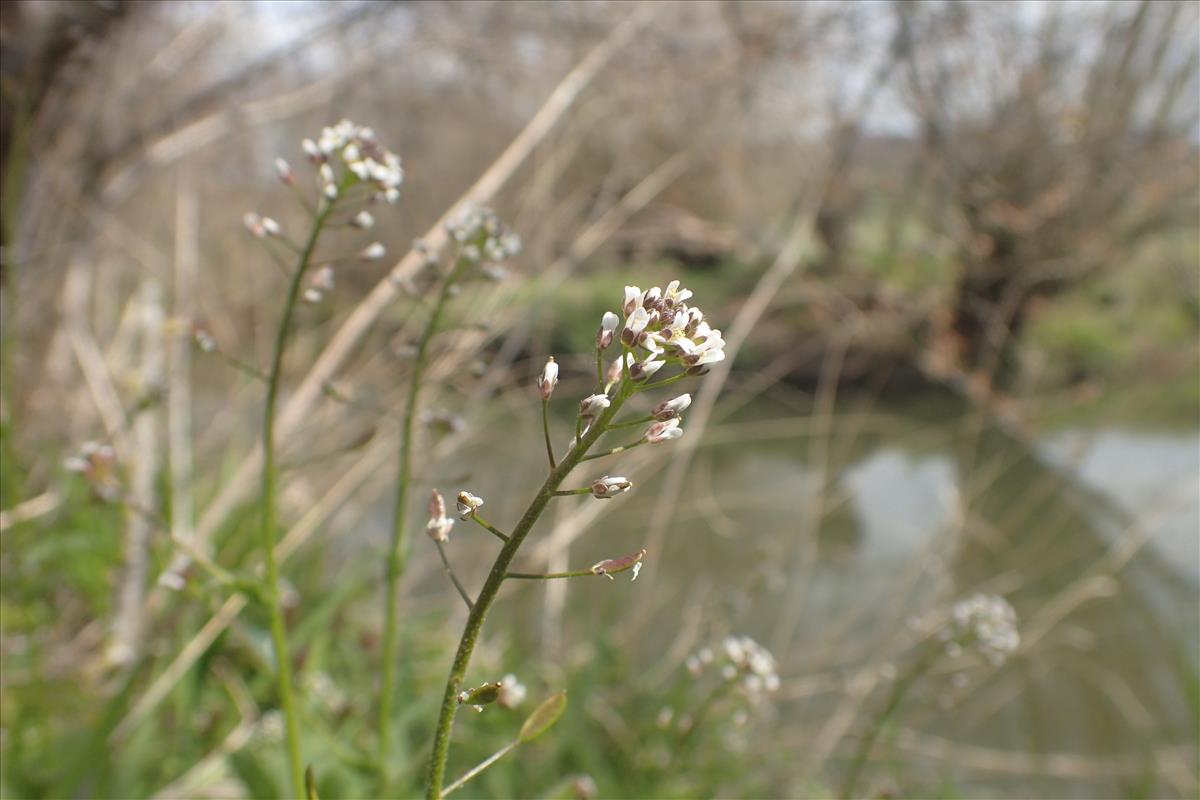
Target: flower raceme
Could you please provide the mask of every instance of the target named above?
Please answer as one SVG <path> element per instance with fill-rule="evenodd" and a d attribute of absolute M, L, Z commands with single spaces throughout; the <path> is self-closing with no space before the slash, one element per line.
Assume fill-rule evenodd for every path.
<path fill-rule="evenodd" d="M 699 309 L 684 303 L 693 296 L 690 290 L 680 288 L 679 281 L 672 281 L 663 290 L 656 286 L 643 292 L 638 286 L 626 286 L 623 305 L 626 320 L 621 335 L 622 344 L 633 350 L 641 348 L 652 357 L 637 361 L 641 366 L 639 371 L 651 374 L 658 368 L 654 359 L 679 363 L 693 374 L 703 374 L 705 366 L 723 360 L 725 343 L 719 330 L 710 327 Z M 635 369 L 631 363 L 631 373 Z"/>
<path fill-rule="evenodd" d="M 404 178 L 399 157 L 379 144 L 372 129 L 344 119 L 333 126 L 324 128 L 316 142 L 306 138 L 301 145 L 313 163 L 318 165 L 323 194 L 331 200 L 337 197 L 338 191 L 333 168 L 330 162 L 336 159 L 361 182 L 373 185 L 376 190 L 374 196 L 393 204 L 399 199 L 399 188 Z"/>

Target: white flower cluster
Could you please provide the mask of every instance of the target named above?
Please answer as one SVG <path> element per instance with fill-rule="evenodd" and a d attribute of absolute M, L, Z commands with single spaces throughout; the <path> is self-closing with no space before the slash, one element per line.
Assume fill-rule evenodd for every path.
<path fill-rule="evenodd" d="M 332 163 L 339 159 L 347 171 L 359 181 L 373 184 L 378 190 L 375 196 L 393 204 L 399 199 L 399 188 L 404 178 L 399 157 L 379 144 L 372 129 L 345 119 L 333 126 L 324 128 L 316 141 L 304 138 L 302 146 L 309 158 L 318 165 L 324 194 L 330 200 L 336 199 L 339 189 Z M 282 178 L 286 172 L 277 164 Z"/>
<path fill-rule="evenodd" d="M 519 237 L 503 225 L 496 214 L 490 209 L 476 206 L 469 206 L 462 211 L 455 220 L 446 223 L 446 231 L 454 241 L 462 245 L 462 257 L 473 263 L 484 262 L 491 265 L 497 265 L 520 252 L 521 245 Z"/>
<path fill-rule="evenodd" d="M 728 682 L 740 681 L 741 688 L 751 702 L 757 702 L 778 689 L 780 685 L 775 659 L 767 649 L 749 637 L 728 636 L 723 640 L 719 655 L 713 653 L 712 648 L 706 647 L 686 659 L 685 665 L 693 677 L 699 677 L 709 665 L 720 662 L 720 674 L 722 679 Z"/>
<path fill-rule="evenodd" d="M 951 617 L 952 630 L 950 634 L 955 641 L 974 647 L 993 664 L 998 666 L 1018 648 L 1020 642 L 1015 611 L 1009 603 L 1001 596 L 979 593 L 959 602 L 953 607 Z"/>
<path fill-rule="evenodd" d="M 647 352 L 646 358 L 629 357 L 631 377 L 642 380 L 668 362 L 680 363 L 692 374 L 704 374 L 706 366 L 724 359 L 724 342 L 720 330 L 712 328 L 705 322 L 703 311 L 684 302 L 692 297 L 692 291 L 680 287 L 680 281 L 669 282 L 665 290 L 657 286 L 645 291 L 636 286 L 626 286 L 622 310 L 626 319 L 621 334 L 621 342 L 636 353 L 639 348 Z"/>

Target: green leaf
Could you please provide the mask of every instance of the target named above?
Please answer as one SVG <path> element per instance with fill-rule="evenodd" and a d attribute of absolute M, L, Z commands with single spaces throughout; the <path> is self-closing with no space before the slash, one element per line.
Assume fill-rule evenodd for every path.
<path fill-rule="evenodd" d="M 556 723 L 566 708 L 567 703 L 566 690 L 561 690 L 548 698 L 526 719 L 521 728 L 517 740 L 522 743 L 527 743 L 538 737 Z"/>

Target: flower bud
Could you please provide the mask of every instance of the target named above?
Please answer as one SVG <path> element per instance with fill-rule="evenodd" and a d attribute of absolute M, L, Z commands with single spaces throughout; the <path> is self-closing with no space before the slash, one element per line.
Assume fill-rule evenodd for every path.
<path fill-rule="evenodd" d="M 274 159 L 274 167 L 279 178 L 285 185 L 292 185 L 295 181 L 295 177 L 291 167 L 287 161 L 280 157 Z"/>
<path fill-rule="evenodd" d="M 448 541 L 449 534 L 455 522 L 445 516 L 446 507 L 442 496 L 435 488 L 431 493 L 431 497 L 428 505 L 429 517 L 426 528 L 427 534 L 436 541 L 441 542 Z"/>
<path fill-rule="evenodd" d="M 537 385 L 540 393 L 543 400 L 548 400 L 551 396 L 558 381 L 558 376 L 559 368 L 552 355 L 547 361 L 540 376 L 537 381 Z"/>
<path fill-rule="evenodd" d="M 264 238 L 267 234 L 262 218 L 257 213 L 251 212 L 246 212 L 243 217 L 243 224 L 247 231 L 253 236 L 257 238 Z"/>
<path fill-rule="evenodd" d="M 664 421 L 678 417 L 685 410 L 691 405 L 691 395 L 686 393 L 673 399 L 660 403 L 652 410 L 651 414 L 657 421 Z"/>
<path fill-rule="evenodd" d="M 325 155 L 312 139 L 304 138 L 301 143 L 302 148 L 311 161 L 315 164 L 323 164 L 325 161 Z"/>
<path fill-rule="evenodd" d="M 657 443 L 672 440 L 681 437 L 683 432 L 679 425 L 679 418 L 673 418 L 663 421 L 658 421 L 649 426 L 645 434 L 645 440 L 649 443 Z"/>
<path fill-rule="evenodd" d="M 269 236 L 278 236 L 281 232 L 281 227 L 277 221 L 269 217 L 263 217 L 261 221 L 262 228 L 265 234 Z"/>
<path fill-rule="evenodd" d="M 615 495 L 623 493 L 632 487 L 632 483 L 627 478 L 605 476 L 593 482 L 591 487 L 593 496 L 599 499 L 609 499 Z"/>
<path fill-rule="evenodd" d="M 361 229 L 370 229 L 374 224 L 374 218 L 367 210 L 361 210 L 352 219 L 350 224 L 354 227 Z"/>
<path fill-rule="evenodd" d="M 644 548 L 636 553 L 613 559 L 607 559 L 597 563 L 589 569 L 594 575 L 604 575 L 612 580 L 612 575 L 618 573 L 631 570 L 635 573 L 632 579 L 636 580 L 637 575 L 640 571 L 641 564 L 647 552 Z"/>
<path fill-rule="evenodd" d="M 652 356 L 641 362 L 635 362 L 630 365 L 630 377 L 636 381 L 642 381 L 647 380 L 667 363 L 663 360 L 655 360 Z"/>
<path fill-rule="evenodd" d="M 602 350 L 606 349 L 611 345 L 616 327 L 619 322 L 618 316 L 612 312 L 605 312 L 602 318 L 601 326 L 597 333 L 596 340 L 596 345 L 597 349 Z"/>
<path fill-rule="evenodd" d="M 474 515 L 476 510 L 484 504 L 483 499 L 464 490 L 459 492 L 457 499 L 457 505 L 461 520 L 465 520 L 469 519 Z"/>
<path fill-rule="evenodd" d="M 626 286 L 624 290 L 623 313 L 627 318 L 633 313 L 635 309 L 641 305 L 643 295 L 638 286 Z"/>
<path fill-rule="evenodd" d="M 335 285 L 335 273 L 331 266 L 325 265 L 316 271 L 311 278 L 310 284 L 304 293 L 305 302 L 314 303 L 321 302 L 326 291 L 331 291 Z"/>
<path fill-rule="evenodd" d="M 373 242 L 361 251 L 359 254 L 360 259 L 367 261 L 372 261 L 382 259 L 386 254 L 386 248 L 381 242 Z"/>
<path fill-rule="evenodd" d="M 603 394 L 593 394 L 583 399 L 580 404 L 580 416 L 586 419 L 593 419 L 610 406 L 611 402 L 607 396 Z"/>

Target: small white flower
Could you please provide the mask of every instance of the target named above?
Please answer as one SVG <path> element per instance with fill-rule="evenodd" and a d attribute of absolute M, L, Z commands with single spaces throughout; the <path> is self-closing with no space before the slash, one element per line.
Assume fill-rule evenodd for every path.
<path fill-rule="evenodd" d="M 273 236 L 278 236 L 281 232 L 281 227 L 277 221 L 269 217 L 262 217 L 261 224 L 266 235 Z"/>
<path fill-rule="evenodd" d="M 559 368 L 552 355 L 547 361 L 540 376 L 537 381 L 537 385 L 540 393 L 543 400 L 548 400 L 551 396 L 558 381 Z"/>
<path fill-rule="evenodd" d="M 580 410 L 579 415 L 584 418 L 589 420 L 596 417 L 603 411 L 611 406 L 611 402 L 607 395 L 601 394 L 593 394 L 583 399 L 580 404 Z"/>
<path fill-rule="evenodd" d="M 304 138 L 301 143 L 302 149 L 314 163 L 324 163 L 325 157 L 315 142 L 312 139 Z"/>
<path fill-rule="evenodd" d="M 514 674 L 510 673 L 501 678 L 499 694 L 497 701 L 500 706 L 507 708 L 514 708 L 520 705 L 525 699 L 527 695 L 527 689 L 517 678 Z"/>
<path fill-rule="evenodd" d="M 623 314 L 628 318 L 642 303 L 643 294 L 639 287 L 635 286 L 624 286 Z"/>
<path fill-rule="evenodd" d="M 615 477 L 605 476 L 593 482 L 591 489 L 593 496 L 599 499 L 607 499 L 627 491 L 632 487 L 631 481 L 624 477 Z"/>
<path fill-rule="evenodd" d="M 668 420 L 656 422 L 650 425 L 646 432 L 644 437 L 646 441 L 652 444 L 676 439 L 682 436 L 683 432 L 679 425 L 679 418 L 673 418 Z"/>
<path fill-rule="evenodd" d="M 459 492 L 457 499 L 457 505 L 460 519 L 465 520 L 469 519 L 475 514 L 476 510 L 484 504 L 483 499 L 464 490 Z"/>
<path fill-rule="evenodd" d="M 618 316 L 614 313 L 610 311 L 604 313 L 596 338 L 596 345 L 597 349 L 602 350 L 606 349 L 611 345 L 616 327 L 619 322 Z"/>
<path fill-rule="evenodd" d="M 666 364 L 665 360 L 656 359 L 652 356 L 643 361 L 630 364 L 630 376 L 633 380 L 638 381 L 647 380 Z"/>
<path fill-rule="evenodd" d="M 282 182 L 289 185 L 294 183 L 295 179 L 293 171 L 289 163 L 281 157 L 274 158 L 274 165 L 277 175 Z"/>
<path fill-rule="evenodd" d="M 355 227 L 361 229 L 369 229 L 373 227 L 374 223 L 374 218 L 367 210 L 361 210 L 352 219 L 351 224 Z"/>
<path fill-rule="evenodd" d="M 626 345 L 631 346 L 637 344 L 642 333 L 647 326 L 650 320 L 650 315 L 643 307 L 639 306 L 627 318 L 625 326 L 622 333 L 622 340 Z"/>
<path fill-rule="evenodd" d="M 652 410 L 651 414 L 656 420 L 663 421 L 677 417 L 691 405 L 691 396 L 688 392 L 670 400 L 661 402 Z"/>
<path fill-rule="evenodd" d="M 386 247 L 380 242 L 373 242 L 365 248 L 359 254 L 359 259 L 366 261 L 373 261 L 381 259 L 386 255 Z"/>
<path fill-rule="evenodd" d="M 243 216 L 243 224 L 247 231 L 253 236 L 257 238 L 263 238 L 268 234 L 263 224 L 262 217 L 256 213 L 252 212 L 246 212 Z"/>
<path fill-rule="evenodd" d="M 330 184 L 325 185 L 322 191 L 323 196 L 328 200 L 332 201 L 337 199 L 339 193 L 338 188 L 335 184 L 330 183 Z"/>

